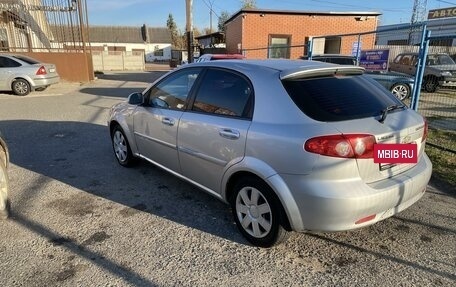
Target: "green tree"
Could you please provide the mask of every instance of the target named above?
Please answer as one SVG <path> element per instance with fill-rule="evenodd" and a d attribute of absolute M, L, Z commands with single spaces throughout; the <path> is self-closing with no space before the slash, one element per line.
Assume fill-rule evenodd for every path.
<path fill-rule="evenodd" d="M 172 45 L 173 47 L 178 48 L 179 48 L 180 41 L 179 36 L 179 32 L 176 24 L 172 15 L 173 14 L 169 14 L 166 25 L 171 35 Z"/>
<path fill-rule="evenodd" d="M 218 31 L 225 32 L 225 29 L 224 24 L 230 17 L 231 16 L 229 12 L 225 11 L 222 11 L 219 18 L 218 19 Z"/>
<path fill-rule="evenodd" d="M 242 9 L 251 8 L 257 8 L 256 1 L 257 0 L 241 0 L 242 8 Z"/>

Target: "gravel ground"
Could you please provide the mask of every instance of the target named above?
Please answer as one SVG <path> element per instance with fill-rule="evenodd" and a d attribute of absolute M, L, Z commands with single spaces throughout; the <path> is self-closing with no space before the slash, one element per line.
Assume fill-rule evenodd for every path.
<path fill-rule="evenodd" d="M 11 154 L 11 166 L 9 171 L 13 212 L 9 220 L 0 222 L 0 286 L 456 286 L 456 200 L 454 186 L 438 190 L 430 185 L 421 201 L 399 215 L 364 229 L 332 234 L 293 233 L 286 243 L 270 249 L 251 247 L 237 231 L 227 206 L 190 185 L 145 162 L 129 170 L 118 165 L 113 155 L 106 123 L 108 108 L 134 91 L 140 91 L 161 72 L 113 73 L 102 75 L 93 83 L 82 85 L 63 83 L 25 97 L 18 97 L 8 94 L 0 94 L 0 128 L 7 139 Z"/>

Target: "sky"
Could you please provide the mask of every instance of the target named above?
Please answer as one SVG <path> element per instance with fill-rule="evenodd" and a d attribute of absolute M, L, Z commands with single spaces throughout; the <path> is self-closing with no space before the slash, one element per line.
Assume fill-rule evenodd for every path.
<path fill-rule="evenodd" d="M 179 29 L 185 32 L 186 10 L 185 0 L 86 0 L 88 7 L 89 25 L 140 26 L 144 24 L 150 27 L 166 27 L 166 21 L 171 13 Z M 310 11 L 370 11 L 381 12 L 380 25 L 385 25 L 410 22 L 414 0 L 256 0 L 257 7 L 264 9 Z M 231 14 L 238 11 L 242 5 L 240 0 L 193 0 L 193 26 L 201 30 L 210 27 L 210 12 L 212 6 L 212 28 L 217 29 L 218 17 L 223 10 Z M 456 7 L 456 0 L 427 0 L 427 10 L 450 7 Z"/>

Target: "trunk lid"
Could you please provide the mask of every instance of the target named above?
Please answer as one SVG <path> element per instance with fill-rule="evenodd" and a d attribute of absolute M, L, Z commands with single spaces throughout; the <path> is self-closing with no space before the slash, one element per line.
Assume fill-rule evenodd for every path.
<path fill-rule="evenodd" d="M 419 159 L 424 150 L 424 142 L 422 141 L 424 132 L 424 121 L 422 117 L 411 110 L 399 110 L 389 113 L 382 124 L 377 118 L 367 118 L 343 122 L 330 123 L 343 134 L 347 134 L 364 133 L 374 135 L 377 144 L 401 144 L 409 143 L 417 145 L 417 155 Z M 366 183 L 370 183 L 395 176 L 415 166 L 417 164 L 383 164 L 375 163 L 373 158 L 356 159 L 360 176 Z"/>

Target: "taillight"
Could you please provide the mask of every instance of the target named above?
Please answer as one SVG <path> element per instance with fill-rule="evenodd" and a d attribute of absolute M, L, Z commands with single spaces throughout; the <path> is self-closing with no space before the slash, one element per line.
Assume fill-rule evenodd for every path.
<path fill-rule="evenodd" d="M 428 133 L 428 123 L 426 118 L 424 118 L 424 127 L 422 141 L 423 142 L 427 139 Z"/>
<path fill-rule="evenodd" d="M 376 141 L 374 136 L 367 134 L 347 134 L 343 135 L 333 135 L 321 136 L 309 139 L 305 142 L 304 147 L 306 151 L 326 156 L 346 158 L 373 158 L 374 145 Z"/>
<path fill-rule="evenodd" d="M 47 73 L 46 68 L 43 66 L 41 66 L 36 73 L 36 75 L 46 75 Z"/>

